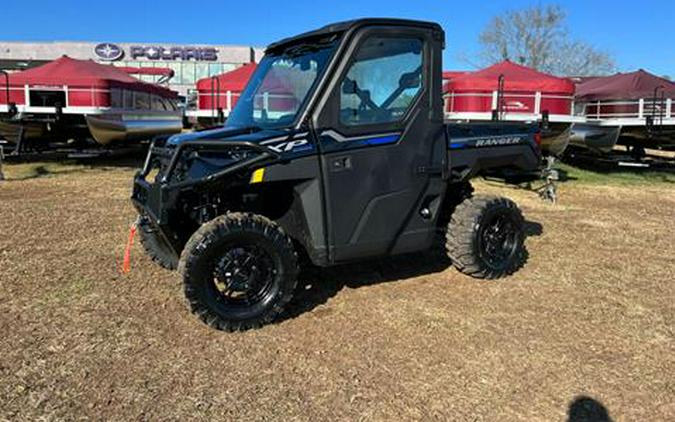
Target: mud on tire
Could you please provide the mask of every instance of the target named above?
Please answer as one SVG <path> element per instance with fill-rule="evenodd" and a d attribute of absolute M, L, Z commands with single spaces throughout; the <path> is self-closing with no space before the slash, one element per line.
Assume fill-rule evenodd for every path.
<path fill-rule="evenodd" d="M 446 251 L 454 266 L 463 273 L 478 278 L 492 279 L 506 276 L 516 271 L 524 264 L 527 254 L 524 245 L 524 220 L 521 212 L 515 203 L 508 199 L 494 196 L 475 196 L 466 199 L 456 207 L 447 226 L 446 239 Z"/>
<path fill-rule="evenodd" d="M 179 264 L 184 283 L 184 292 L 192 312 L 212 328 L 228 331 L 239 331 L 259 327 L 272 321 L 280 315 L 292 297 L 297 281 L 297 257 L 292 241 L 276 223 L 262 216 L 248 213 L 229 213 L 206 223 L 191 236 L 182 253 Z"/>

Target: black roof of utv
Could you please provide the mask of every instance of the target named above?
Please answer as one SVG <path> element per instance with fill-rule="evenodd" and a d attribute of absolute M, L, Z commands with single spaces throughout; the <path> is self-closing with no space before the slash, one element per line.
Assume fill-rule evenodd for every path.
<path fill-rule="evenodd" d="M 362 26 L 371 26 L 375 25 L 388 26 L 399 26 L 426 27 L 443 33 L 443 29 L 439 24 L 432 22 L 403 19 L 387 18 L 362 18 L 348 21 L 333 23 L 315 30 L 310 31 L 272 43 L 267 47 L 267 51 L 275 50 L 279 48 L 292 44 L 302 39 L 313 38 L 346 31 Z"/>

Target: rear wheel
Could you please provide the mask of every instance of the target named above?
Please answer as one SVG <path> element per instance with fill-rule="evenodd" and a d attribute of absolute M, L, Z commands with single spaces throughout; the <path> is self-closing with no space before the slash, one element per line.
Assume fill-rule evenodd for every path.
<path fill-rule="evenodd" d="M 228 331 L 235 331 L 256 328 L 272 321 L 281 314 L 292 297 L 297 281 L 297 256 L 291 240 L 277 224 L 262 216 L 252 214 L 232 213 L 217 218 L 205 224 L 191 237 L 183 251 L 178 268 L 183 275 L 185 294 L 192 311 L 213 328 Z"/>
<path fill-rule="evenodd" d="M 473 277 L 491 279 L 502 277 L 513 273 L 523 265 L 526 257 L 526 251 L 524 245 L 524 220 L 522 214 L 515 203 L 505 198 L 490 196 L 477 196 L 466 199 L 457 206 L 448 225 L 446 241 L 446 250 L 455 267 L 460 271 Z"/>

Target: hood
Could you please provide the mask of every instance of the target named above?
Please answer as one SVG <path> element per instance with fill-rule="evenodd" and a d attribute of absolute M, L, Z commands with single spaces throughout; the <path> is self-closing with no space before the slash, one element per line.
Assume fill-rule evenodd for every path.
<path fill-rule="evenodd" d="M 175 146 L 196 141 L 206 141 L 210 140 L 217 141 L 248 142 L 262 145 L 280 154 L 294 156 L 311 154 L 315 150 L 309 139 L 309 135 L 307 131 L 301 131 L 277 129 L 233 128 L 223 127 L 214 129 L 171 136 L 167 141 L 166 146 Z"/>
<path fill-rule="evenodd" d="M 262 130 L 247 128 L 222 127 L 207 130 L 173 135 L 168 139 L 167 144 L 174 146 L 193 141 L 218 140 L 220 141 L 227 140 L 258 143 L 268 139 L 285 135 L 288 136 L 290 132 L 276 129 L 272 130 Z"/>

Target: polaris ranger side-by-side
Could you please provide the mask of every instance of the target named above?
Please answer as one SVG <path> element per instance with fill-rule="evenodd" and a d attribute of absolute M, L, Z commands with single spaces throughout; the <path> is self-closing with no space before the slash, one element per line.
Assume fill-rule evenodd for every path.
<path fill-rule="evenodd" d="M 444 33 L 439 24 L 395 19 L 365 19 L 332 25 L 269 45 L 265 55 L 223 128 L 175 136 L 153 142 L 142 171 L 136 176 L 132 199 L 139 212 L 140 239 L 150 256 L 163 267 L 180 270 L 190 307 L 206 324 L 228 331 L 258 327 L 276 318 L 290 300 L 295 289 L 299 256 L 319 267 L 429 249 L 443 232 L 448 256 L 459 271 L 480 278 L 496 278 L 515 272 L 524 260 L 524 220 L 516 205 L 506 198 L 473 195 L 468 179 L 483 171 L 498 169 L 529 171 L 539 168 L 538 128 L 533 125 L 496 123 L 444 124 L 441 80 Z"/>

